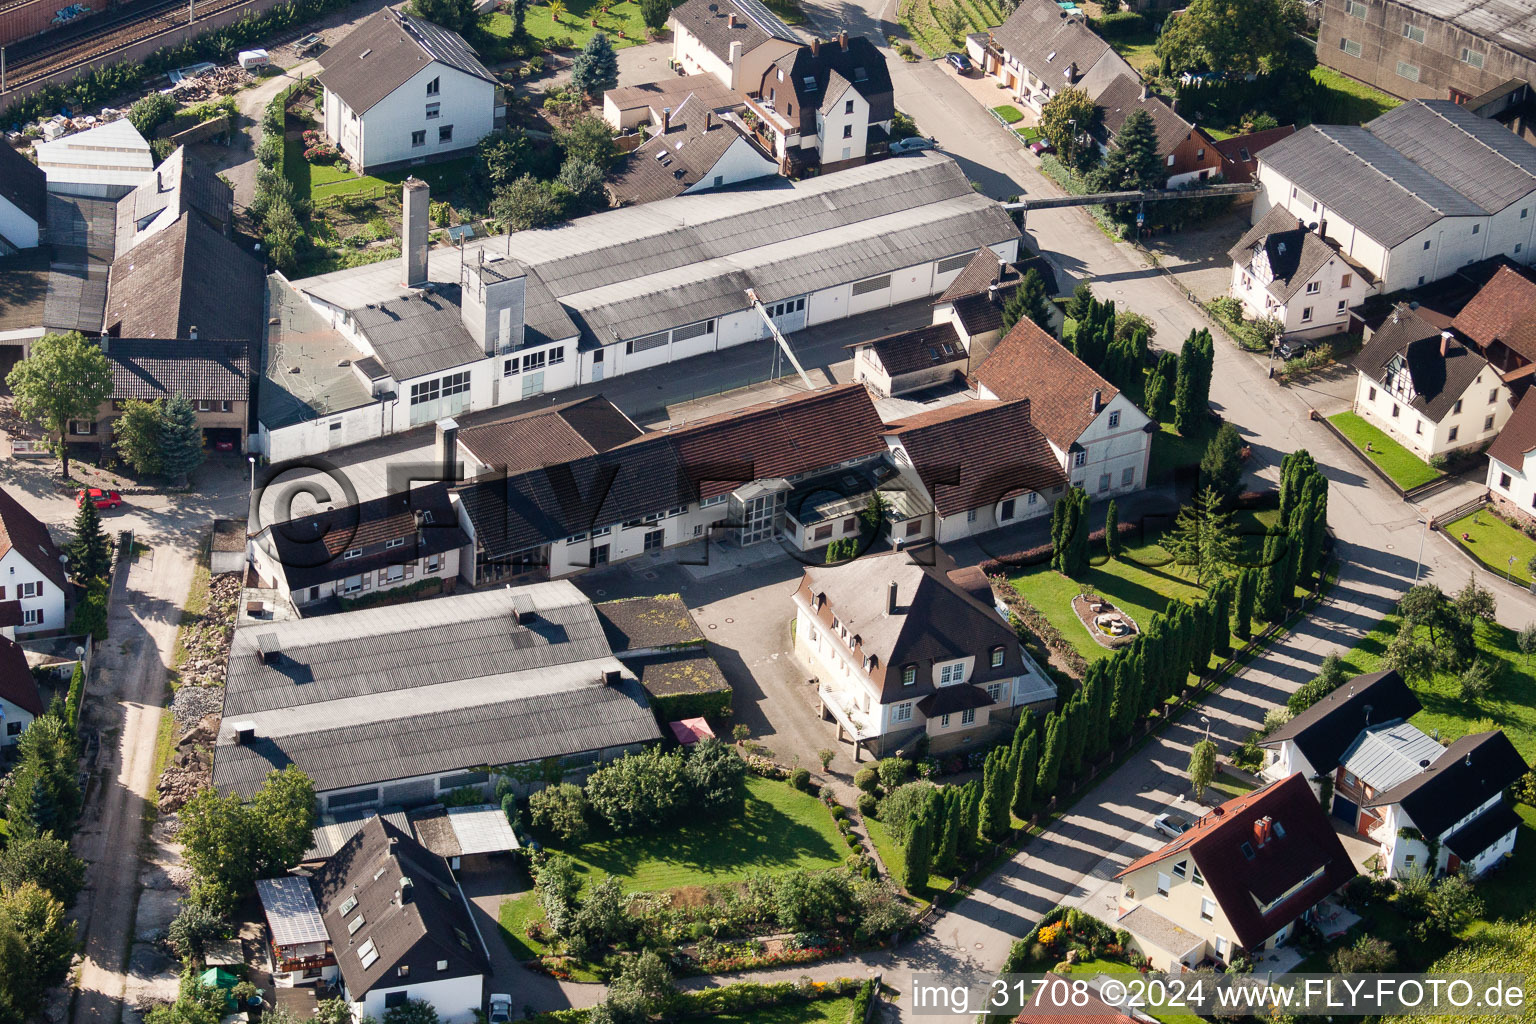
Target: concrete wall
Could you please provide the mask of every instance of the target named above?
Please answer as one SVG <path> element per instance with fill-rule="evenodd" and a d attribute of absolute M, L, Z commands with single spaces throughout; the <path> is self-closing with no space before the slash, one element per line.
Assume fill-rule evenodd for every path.
<path fill-rule="evenodd" d="M 402 990 L 410 1000 L 420 1000 L 430 1003 L 436 1008 L 441 1024 L 471 1024 L 476 1018 L 476 1012 L 482 1008 L 485 993 L 483 975 L 438 981 L 427 979 L 420 980 L 412 979 L 412 983 L 394 988 L 374 988 L 367 993 L 364 999 L 352 1003 L 355 1017 L 360 1020 L 365 1016 L 382 1021 L 386 1012 L 386 994 Z M 440 941 L 454 941 L 450 935 Z"/>

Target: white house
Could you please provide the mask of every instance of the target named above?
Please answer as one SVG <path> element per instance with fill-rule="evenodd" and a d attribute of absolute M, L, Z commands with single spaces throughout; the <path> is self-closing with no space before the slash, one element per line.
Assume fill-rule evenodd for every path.
<path fill-rule="evenodd" d="M 18 635 L 63 629 L 65 622 L 65 589 L 67 585 L 62 554 L 50 536 L 47 527 L 23 508 L 9 492 L 0 489 L 0 605 L 15 602 L 20 606 L 20 624 L 15 628 Z"/>
<path fill-rule="evenodd" d="M 667 23 L 673 34 L 673 61 L 686 75 L 709 74 L 734 91 L 743 92 L 756 87 L 768 65 L 801 45 L 795 32 L 758 0 L 688 0 L 672 10 Z"/>
<path fill-rule="evenodd" d="M 41 231 L 47 224 L 47 174 L 7 143 L 0 146 L 0 255 L 38 245 Z"/>
<path fill-rule="evenodd" d="M 443 859 L 427 850 L 409 834 L 379 816 L 372 817 L 328 860 L 317 869 L 310 880 L 337 965 L 326 974 L 339 974 L 343 991 L 356 1019 L 383 1019 L 387 1011 L 414 999 L 431 1004 L 444 1024 L 471 1024 L 482 1010 L 490 964 L 485 942 L 464 894 Z"/>
<path fill-rule="evenodd" d="M 974 371 L 979 396 L 985 399 L 1030 400 L 1030 420 L 1042 431 L 1072 486 L 1084 488 L 1093 499 L 1107 498 L 1145 488 L 1155 425 L 1124 395 L 1028 318 L 1021 319 Z"/>
<path fill-rule="evenodd" d="M 1053 706 L 1057 688 L 1020 645 L 1016 634 L 995 608 L 977 600 L 941 572 L 902 551 L 860 557 L 847 565 L 809 567 L 792 597 L 795 608 L 795 653 L 816 677 L 823 719 L 837 723 L 837 737 L 884 757 L 925 731 L 934 751 L 969 745 L 998 732 L 1017 719 L 1021 708 Z"/>
<path fill-rule="evenodd" d="M 1528 390 L 1488 450 L 1489 464 L 1487 482 L 1493 501 L 1504 511 L 1517 513 L 1528 521 L 1536 520 L 1536 403 Z"/>
<path fill-rule="evenodd" d="M 690 92 L 674 108 L 664 107 L 655 123 L 656 132 L 628 155 L 606 185 L 615 205 L 636 204 L 695 193 L 777 175 L 778 163 L 768 154 L 737 115 L 730 111 L 718 112 L 711 108 L 707 99 L 700 99 Z"/>
<path fill-rule="evenodd" d="M 869 40 L 842 32 L 832 41 L 815 40 L 776 59 L 751 86 L 744 103 L 787 173 L 819 165 L 824 171 L 856 165 L 886 148 L 895 113 L 893 89 L 883 53 Z"/>
<path fill-rule="evenodd" d="M 1341 254 L 1335 245 L 1301 223 L 1283 207 L 1275 207 L 1241 237 L 1229 253 L 1233 266 L 1230 294 L 1242 303 L 1246 315 L 1256 318 L 1274 318 L 1283 325 L 1282 336 L 1314 336 L 1345 332 L 1349 323 L 1350 309 L 1375 292 L 1368 274 Z"/>
<path fill-rule="evenodd" d="M 1398 305 L 1351 361 L 1358 371 L 1354 411 L 1383 430 L 1426 461 L 1443 454 L 1491 441 L 1511 417 L 1513 403 L 1510 390 L 1499 374 L 1477 351 L 1461 343 L 1451 332 L 1438 330 L 1405 305 Z"/>
<path fill-rule="evenodd" d="M 1269 750 L 1262 776 L 1275 781 L 1298 773 L 1313 782 L 1334 774 L 1354 739 L 1370 724 L 1406 719 L 1422 710 L 1419 701 L 1397 672 L 1387 670 L 1355 677 L 1263 738 L 1259 745 Z"/>
<path fill-rule="evenodd" d="M 13 745 L 34 719 L 45 712 L 35 679 L 28 665 L 25 653 L 15 640 L 0 635 L 0 725 L 0 747 Z"/>
<path fill-rule="evenodd" d="M 1501 254 L 1520 264 L 1530 264 L 1536 233 L 1536 147 L 1495 121 L 1483 119 L 1452 101 L 1415 99 L 1360 127 L 1313 125 L 1264 149 L 1258 156 L 1258 184 L 1251 215 L 1256 225 L 1277 205 L 1331 240 L 1340 253 L 1369 273 L 1383 294 L 1446 278 L 1462 267 Z"/>
<path fill-rule="evenodd" d="M 118 199 L 138 186 L 153 172 L 154 160 L 150 145 L 125 117 L 53 141 L 36 143 L 34 147 L 38 166 L 47 175 L 48 191 L 83 197 Z"/>
<path fill-rule="evenodd" d="M 367 172 L 469 149 L 494 128 L 497 81 L 460 34 L 388 7 L 370 16 L 320 56 L 325 133 L 353 165 Z"/>

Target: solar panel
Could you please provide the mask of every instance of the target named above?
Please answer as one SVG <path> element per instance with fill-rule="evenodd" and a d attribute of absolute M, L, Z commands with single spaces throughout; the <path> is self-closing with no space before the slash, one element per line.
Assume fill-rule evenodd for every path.
<path fill-rule="evenodd" d="M 257 880 L 257 890 L 272 933 L 273 942 L 280 947 L 328 941 L 328 937 L 308 880 L 294 877 Z"/>

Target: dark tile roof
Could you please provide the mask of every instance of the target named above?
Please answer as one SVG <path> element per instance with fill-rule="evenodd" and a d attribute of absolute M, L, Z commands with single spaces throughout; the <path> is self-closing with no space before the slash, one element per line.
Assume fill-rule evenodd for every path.
<path fill-rule="evenodd" d="M 1067 478 L 1046 439 L 1031 421 L 1029 400 L 1005 402 L 967 402 L 928 411 L 888 424 L 887 431 L 899 440 L 941 516 L 956 515 L 972 509 L 987 507 L 1026 490 L 1044 493 L 1065 483 Z"/>
<path fill-rule="evenodd" d="M 1421 710 L 1420 702 L 1396 671 L 1386 670 L 1354 677 L 1265 737 L 1260 744 L 1266 747 L 1277 747 L 1286 740 L 1293 741 L 1316 772 L 1331 773 L 1341 762 L 1345 753 L 1368 725 L 1408 719 Z"/>
<path fill-rule="evenodd" d="M 970 682 L 981 684 L 1017 676 L 1025 671 L 1016 634 L 991 607 L 980 603 L 935 566 L 919 564 L 908 551 L 866 555 L 846 565 L 809 567 L 804 573 L 797 594 L 813 610 L 819 593 L 826 598 L 816 615 L 829 631 L 834 615 L 860 642 L 854 653 L 877 658 L 869 674 L 884 703 L 923 698 L 939 689 L 933 664 L 971 655 L 977 658 Z M 888 588 L 893 581 L 897 588 L 896 613 L 887 614 Z M 990 652 L 1000 646 L 1004 652 L 1003 665 L 992 668 Z M 915 683 L 904 686 L 902 679 L 906 665 L 915 668 Z"/>
<path fill-rule="evenodd" d="M 373 817 L 315 872 L 311 882 L 349 997 L 358 1000 L 375 987 L 387 988 L 484 975 L 490 968 L 467 905 L 444 861 L 382 817 Z M 364 968 L 359 953 L 371 945 L 379 956 Z M 402 900 L 402 882 L 409 881 L 408 896 Z M 362 923 L 349 933 L 350 922 L 360 918 Z"/>
<path fill-rule="evenodd" d="M 1536 449 L 1536 398 L 1532 398 L 1533 391 L 1527 390 L 1526 394 L 1521 398 L 1513 413 L 1486 452 L 1489 457 L 1517 471 L 1523 471 L 1526 453 Z"/>
<path fill-rule="evenodd" d="M 758 0 L 687 0 L 672 11 L 671 18 L 695 37 L 714 55 L 724 61 L 729 61 L 731 42 L 741 42 L 744 56 L 772 38 L 798 43 L 797 34 Z M 729 23 L 732 13 L 736 16 L 734 29 Z"/>
<path fill-rule="evenodd" d="M 33 675 L 28 665 L 25 652 L 16 641 L 0 636 L 0 697 L 35 716 L 41 716 L 45 710 Z"/>
<path fill-rule="evenodd" d="M 1188 138 L 1194 127 L 1180 116 L 1159 97 L 1148 93 L 1144 95 L 1144 85 L 1133 73 L 1115 76 L 1095 98 L 1095 103 L 1101 110 L 1100 126 L 1105 137 L 1112 140 L 1119 132 L 1132 110 L 1141 109 L 1149 115 L 1155 128 L 1159 153 L 1166 156 Z"/>
<path fill-rule="evenodd" d="M 1286 302 L 1309 281 L 1338 253 L 1332 245 L 1307 227 L 1281 206 L 1276 205 L 1229 250 L 1229 256 L 1244 269 L 1256 269 L 1261 252 L 1272 278 L 1266 285 L 1267 289 L 1278 301 Z"/>
<path fill-rule="evenodd" d="M 183 146 L 174 151 L 131 193 L 118 203 L 118 240 L 120 252 L 132 246 L 137 233 L 159 218 L 173 219 L 188 211 L 197 212 L 209 226 L 224 234 L 232 221 L 233 191 L 210 166 Z"/>
<path fill-rule="evenodd" d="M 1206 813 L 1183 836 L 1132 863 L 1115 877 L 1120 878 L 1133 871 L 1182 855 L 1192 856 L 1214 898 L 1225 913 L 1241 946 L 1254 949 L 1357 874 L 1337 835 L 1306 779 L 1294 774 L 1285 779 L 1226 802 Z M 1268 823 L 1268 838 L 1261 842 L 1259 832 Z"/>
<path fill-rule="evenodd" d="M 8 144 L 0 144 L 0 197 L 5 199 L 42 228 L 47 225 L 47 185 L 45 172 Z"/>
<path fill-rule="evenodd" d="M 986 693 L 981 687 L 968 683 L 941 687 L 917 702 L 917 708 L 924 715 L 930 718 L 994 705 L 998 703 Z"/>
<path fill-rule="evenodd" d="M 238 246 L 187 212 L 175 224 L 140 242 L 112 264 L 109 280 L 106 322 L 109 332 L 125 338 L 154 339 L 189 338 L 194 327 L 200 339 L 255 342 L 265 331 L 265 281 L 262 265 Z"/>
<path fill-rule="evenodd" d="M 180 394 L 192 400 L 248 402 L 250 390 L 249 344 L 243 341 L 227 341 L 123 338 L 107 340 L 107 355 L 112 367 L 115 399 L 157 400 Z"/>
<path fill-rule="evenodd" d="M 978 249 L 972 258 L 935 302 L 940 303 L 978 294 L 986 294 L 992 285 L 1006 282 L 1010 276 L 1011 268 L 1001 260 L 991 248 L 985 246 Z"/>
<path fill-rule="evenodd" d="M 1536 281 L 1508 266 L 1500 266 L 1487 284 L 1483 286 L 1452 321 L 1452 328 L 1476 343 L 1485 353 L 1493 343 L 1499 342 L 1528 361 L 1536 362 Z"/>
<path fill-rule="evenodd" d="M 48 193 L 48 237 L 53 256 L 44 311 L 44 325 L 55 330 L 78 330 L 91 335 L 102 331 L 108 296 L 109 273 L 116 253 L 116 202 L 112 200 Z"/>
<path fill-rule="evenodd" d="M 878 358 L 881 366 L 893 377 L 928 369 L 942 364 L 967 360 L 967 351 L 952 322 L 946 320 L 939 323 L 866 341 L 848 344 L 847 348 L 870 347 Z"/>
<path fill-rule="evenodd" d="M 1003 401 L 1029 398 L 1031 405 L 1031 421 L 1060 448 L 1066 449 L 1079 438 L 1098 415 L 1092 398 L 1097 391 L 1103 407 L 1119 394 L 1117 389 L 1065 348 L 1062 344 L 1028 319 L 1021 319 L 973 373 L 977 380 Z"/>
<path fill-rule="evenodd" d="M 1502 730 L 1466 735 L 1452 743 L 1441 756 L 1422 773 L 1366 801 L 1367 806 L 1375 807 L 1399 804 L 1422 834 L 1437 837 L 1475 809 L 1516 781 L 1530 769 Z"/>
<path fill-rule="evenodd" d="M 870 104 L 869 119 L 871 123 L 891 120 L 894 115 L 893 88 L 884 55 L 872 42 L 862 36 L 843 36 L 838 39 L 817 42 L 815 51 L 809 46 L 801 46 L 769 66 L 762 79 L 761 95 L 768 96 L 769 81 L 781 70 L 785 76 L 784 84 L 793 91 L 799 114 L 785 115 L 798 117 L 801 134 L 815 135 L 818 110 L 826 114 L 828 105 L 839 101 L 848 87 L 853 87 Z"/>
<path fill-rule="evenodd" d="M 1372 135 L 1491 214 L 1536 190 L 1536 148 L 1498 122 L 1480 117 L 1464 106 L 1445 99 L 1407 101 L 1366 124 Z"/>
<path fill-rule="evenodd" d="M 705 638 L 683 600 L 676 594 L 641 597 L 598 603 L 594 608 L 611 649 L 617 654 L 635 650 L 670 647 L 702 643 Z"/>
<path fill-rule="evenodd" d="M 267 534 L 291 590 L 296 590 L 455 550 L 469 543 L 450 500 L 447 483 L 442 481 L 400 493 L 392 494 L 355 505 L 347 505 L 268 527 Z M 359 550 L 362 554 L 349 560 L 342 557 L 349 550 Z M 405 541 L 394 549 L 384 547 L 391 540 Z"/>
<path fill-rule="evenodd" d="M 1212 145 L 1223 156 L 1222 175 L 1228 183 L 1244 183 L 1252 180 L 1256 172 L 1258 155 L 1271 145 L 1295 133 L 1297 129 L 1294 125 L 1287 125 L 1213 141 Z"/>
<path fill-rule="evenodd" d="M 1501 800 L 1480 814 L 1472 821 L 1451 834 L 1444 842 L 1447 849 L 1465 863 L 1473 860 L 1512 831 L 1519 828 L 1522 823 L 1520 816 L 1505 802 Z"/>
<path fill-rule="evenodd" d="M 1074 84 L 1110 49 L 1109 45 L 1086 26 L 1084 18 L 1070 16 L 1051 0 L 1023 0 L 1002 25 L 992 30 L 992 36 L 1008 53 L 1054 89 Z M 1063 72 L 1073 65 L 1076 71 L 1070 78 Z"/>
<path fill-rule="evenodd" d="M 754 406 L 640 436 L 610 450 L 499 479 L 468 484 L 458 492 L 475 529 L 477 548 L 493 558 L 591 530 L 728 492 L 753 479 L 799 475 L 849 459 L 883 452 L 880 420 L 862 384 L 845 384 L 813 393 Z"/>
<path fill-rule="evenodd" d="M 1410 376 L 1414 396 L 1409 405 L 1437 423 L 1447 415 L 1477 377 L 1490 364 L 1474 350 L 1453 337 L 1447 337 L 1408 308 L 1400 306 L 1377 330 L 1350 362 L 1368 377 L 1385 385 L 1389 370 L 1402 358 L 1402 366 Z"/>
<path fill-rule="evenodd" d="M 459 432 L 458 442 L 483 464 L 513 475 L 603 452 L 640 436 L 644 432 L 602 395 L 595 396 L 463 429 Z"/>
<path fill-rule="evenodd" d="M 666 133 L 658 132 L 626 157 L 606 186 L 618 204 L 639 204 L 677 196 L 705 180 L 735 142 L 750 147 L 765 161 L 761 176 L 774 174 L 777 168 L 740 127 L 707 108 L 689 94 L 673 113 Z"/>
<path fill-rule="evenodd" d="M 0 257 L 0 330 L 37 328 L 46 325 L 46 312 L 52 254 L 50 246 L 44 245 Z"/>
<path fill-rule="evenodd" d="M 364 20 L 318 58 L 323 69 L 319 77 L 322 86 L 341 97 L 354 112 L 364 113 L 386 97 L 434 60 L 469 75 L 494 84 L 496 80 L 461 35 L 432 23 L 386 7 Z"/>
<path fill-rule="evenodd" d="M 50 536 L 47 527 L 21 505 L 7 490 L 0 488 L 0 557 L 14 549 L 33 567 L 62 589 L 66 588 L 66 579 L 59 557 L 61 552 Z"/>
<path fill-rule="evenodd" d="M 411 293 L 386 302 L 366 305 L 352 311 L 354 322 L 373 348 L 376 357 L 397 381 L 450 369 L 487 358 L 485 349 L 469 332 L 463 321 L 461 307 L 461 287 L 457 284 L 440 284 L 429 292 Z"/>

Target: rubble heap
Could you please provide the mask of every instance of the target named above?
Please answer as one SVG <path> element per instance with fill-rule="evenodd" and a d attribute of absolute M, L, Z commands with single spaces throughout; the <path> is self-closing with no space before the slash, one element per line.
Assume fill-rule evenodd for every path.
<path fill-rule="evenodd" d="M 157 785 L 158 803 L 162 813 L 174 813 L 182 807 L 201 789 L 211 785 L 212 769 L 212 755 L 220 720 L 218 715 L 210 714 L 185 731 L 178 740 L 170 763 Z"/>

